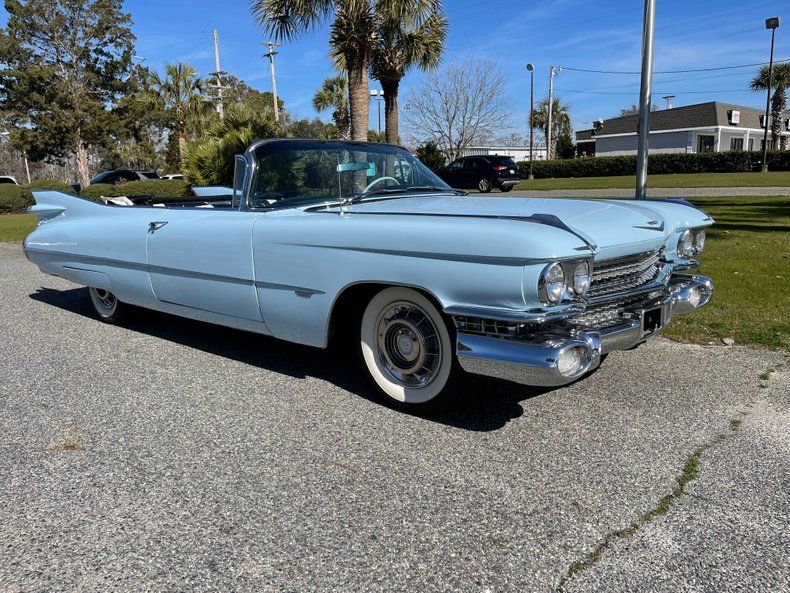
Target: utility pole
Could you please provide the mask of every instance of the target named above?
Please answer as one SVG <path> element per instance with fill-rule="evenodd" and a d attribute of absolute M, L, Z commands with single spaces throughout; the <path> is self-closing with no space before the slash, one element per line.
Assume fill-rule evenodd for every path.
<path fill-rule="evenodd" d="M 674 95 L 668 95 L 662 97 L 666 102 L 665 109 L 672 109 L 672 100 L 677 97 Z"/>
<path fill-rule="evenodd" d="M 649 143 L 649 122 L 652 99 L 652 86 L 654 38 L 655 0 L 645 0 L 643 34 L 641 83 L 640 88 L 640 103 L 638 137 L 637 164 L 637 174 L 635 199 L 646 199 Z"/>
<path fill-rule="evenodd" d="M 549 98 L 548 105 L 547 132 L 547 160 L 552 160 L 552 127 L 553 105 L 554 76 L 562 70 L 562 66 L 556 67 L 552 65 L 550 69 Z"/>
<path fill-rule="evenodd" d="M 765 23 L 766 29 L 771 29 L 771 44 L 767 93 L 765 117 L 765 127 L 763 143 L 762 173 L 768 172 L 767 158 L 768 144 L 768 132 L 770 117 L 770 109 L 773 67 L 775 32 L 780 25 L 780 21 L 779 17 L 774 17 L 766 20 Z"/>
<path fill-rule="evenodd" d="M 207 85 L 211 88 L 216 89 L 217 93 L 217 104 L 216 109 L 222 121 L 224 117 L 223 90 L 230 87 L 224 87 L 222 83 L 222 77 L 227 73 L 221 70 L 219 51 L 219 41 L 218 32 L 215 28 L 213 31 L 214 54 L 215 62 L 215 72 L 210 73 L 216 78 L 216 84 Z"/>
<path fill-rule="evenodd" d="M 528 179 L 534 179 L 533 167 L 534 153 L 534 129 L 533 125 L 534 103 L 534 65 L 529 62 L 526 66 L 527 71 L 530 73 L 530 101 L 529 124 L 530 154 L 529 152 L 529 168 Z"/>
<path fill-rule="evenodd" d="M 274 108 L 274 117 L 276 122 L 279 122 L 279 110 L 277 93 L 275 67 L 274 60 L 274 56 L 279 53 L 274 49 L 282 44 L 270 41 L 265 41 L 261 44 L 266 46 L 269 51 L 262 56 L 269 59 L 272 85 L 272 89 Z"/>

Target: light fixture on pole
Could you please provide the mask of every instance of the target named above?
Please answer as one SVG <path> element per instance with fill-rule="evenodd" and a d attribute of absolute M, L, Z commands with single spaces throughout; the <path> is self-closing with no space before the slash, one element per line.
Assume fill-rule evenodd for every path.
<path fill-rule="evenodd" d="M 530 143 L 529 162 L 529 170 L 528 179 L 534 179 L 533 167 L 534 153 L 534 130 L 533 125 L 534 103 L 534 65 L 529 62 L 526 66 L 527 71 L 530 73 L 530 100 L 529 123 L 529 139 Z"/>
<path fill-rule="evenodd" d="M 381 133 L 381 101 L 383 101 L 384 95 L 383 90 L 370 89 L 370 95 L 371 99 L 377 103 L 378 117 L 378 130 L 379 136 Z"/>
<path fill-rule="evenodd" d="M 770 109 L 773 65 L 774 51 L 775 31 L 780 25 L 780 21 L 779 17 L 774 17 L 765 20 L 766 29 L 771 30 L 771 44 L 769 66 L 766 106 L 764 123 L 765 125 L 763 144 L 762 173 L 768 172 L 767 158 L 768 144 L 768 132 L 770 117 Z"/>
<path fill-rule="evenodd" d="M 649 121 L 652 102 L 652 86 L 654 38 L 655 0 L 645 0 L 644 15 L 641 82 L 640 89 L 639 118 L 637 158 L 637 173 L 635 199 L 647 199 L 647 178 L 649 143 L 649 134 L 650 130 Z"/>

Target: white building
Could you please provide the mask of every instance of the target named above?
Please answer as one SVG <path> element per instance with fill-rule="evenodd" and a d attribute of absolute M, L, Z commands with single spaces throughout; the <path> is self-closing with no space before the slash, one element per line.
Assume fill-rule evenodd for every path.
<path fill-rule="evenodd" d="M 682 153 L 721 152 L 729 150 L 762 150 L 764 112 L 758 109 L 716 102 L 698 104 L 650 112 L 649 153 Z M 576 132 L 577 152 L 578 156 L 603 156 L 636 155 L 637 149 L 638 114 L 607 119 L 593 129 Z M 782 136 L 790 138 L 790 111 L 786 111 L 782 118 Z M 772 136 L 769 129 L 769 144 Z"/>
<path fill-rule="evenodd" d="M 476 146 L 467 148 L 458 157 L 473 156 L 482 156 L 491 155 L 508 156 L 512 158 L 516 161 L 528 161 L 530 157 L 530 146 Z M 540 160 L 546 160 L 546 146 L 534 146 L 534 153 L 533 157 L 535 161 Z"/>

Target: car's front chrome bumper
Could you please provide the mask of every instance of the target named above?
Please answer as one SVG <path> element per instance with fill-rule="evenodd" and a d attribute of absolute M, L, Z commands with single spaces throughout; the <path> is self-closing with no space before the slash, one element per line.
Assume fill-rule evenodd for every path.
<path fill-rule="evenodd" d="M 705 276 L 674 275 L 661 293 L 630 310 L 630 317 L 615 325 L 600 329 L 579 327 L 565 320 L 544 325 L 527 339 L 490 336 L 459 331 L 457 337 L 457 356 L 462 368 L 471 373 L 504 379 L 531 386 L 560 386 L 574 381 L 596 368 L 600 363 L 601 356 L 615 350 L 627 350 L 655 335 L 669 323 L 673 314 L 690 312 L 700 308 L 709 302 L 713 289 L 712 281 Z M 562 373 L 563 357 L 572 353 L 578 366 L 572 373 Z"/>

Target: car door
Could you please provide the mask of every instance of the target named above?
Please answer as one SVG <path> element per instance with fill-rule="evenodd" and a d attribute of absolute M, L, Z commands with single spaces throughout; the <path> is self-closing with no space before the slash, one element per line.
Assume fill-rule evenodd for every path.
<path fill-rule="evenodd" d="M 204 208 L 150 208 L 150 220 L 148 224 L 147 255 L 151 285 L 156 298 L 161 301 L 252 321 L 262 321 L 256 293 L 252 251 L 252 231 L 255 220 L 260 214 L 235 210 L 223 210 Z"/>
<path fill-rule="evenodd" d="M 483 173 L 483 169 L 482 164 L 485 162 L 478 158 L 470 158 L 466 160 L 463 172 L 463 188 L 476 188 L 479 180 Z"/>
<path fill-rule="evenodd" d="M 444 180 L 452 187 L 462 187 L 460 185 L 463 181 L 463 177 L 464 159 L 457 159 L 447 167 Z"/>

